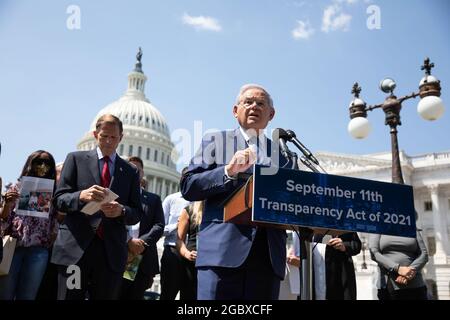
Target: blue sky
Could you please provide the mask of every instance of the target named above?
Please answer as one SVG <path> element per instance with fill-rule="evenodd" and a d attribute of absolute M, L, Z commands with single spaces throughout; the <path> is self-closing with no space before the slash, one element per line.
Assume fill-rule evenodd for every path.
<path fill-rule="evenodd" d="M 239 86 L 249 82 L 263 84 L 273 96 L 277 113 L 269 128 L 283 127 L 295 130 L 301 141 L 314 152 L 321 151 L 356 154 L 366 154 L 390 150 L 390 139 L 382 110 L 376 110 L 368 114 L 374 130 L 365 140 L 354 140 L 347 132 L 348 110 L 353 82 L 358 81 L 362 87 L 362 98 L 370 104 L 381 103 L 386 95 L 377 88 L 380 80 L 388 76 L 397 81 L 396 95 L 404 95 L 416 91 L 423 74 L 420 67 L 428 55 L 437 67 L 431 72 L 442 81 L 442 97 L 447 108 L 443 118 L 433 122 L 424 121 L 416 112 L 417 99 L 404 103 L 401 115 L 403 124 L 399 129 L 399 147 L 411 155 L 449 150 L 450 45 L 448 40 L 450 27 L 450 2 L 443 0 L 407 0 L 385 1 L 343 0 L 246 0 L 124 1 L 80 0 L 62 1 L 0 0 L 0 140 L 2 147 L 0 174 L 5 182 L 16 180 L 28 154 L 38 149 L 46 149 L 54 155 L 57 161 L 62 161 L 88 129 L 98 111 L 124 93 L 127 83 L 127 74 L 133 69 L 137 47 L 143 48 L 143 69 L 147 76 L 146 95 L 165 117 L 171 130 L 182 128 L 193 130 L 194 121 L 203 121 L 203 129 L 237 127 L 231 111 Z M 70 15 L 66 11 L 71 4 L 80 8 L 80 29 L 69 30 L 65 24 Z M 366 11 L 372 4 L 381 10 L 380 29 L 369 29 L 366 24 L 370 16 Z"/>

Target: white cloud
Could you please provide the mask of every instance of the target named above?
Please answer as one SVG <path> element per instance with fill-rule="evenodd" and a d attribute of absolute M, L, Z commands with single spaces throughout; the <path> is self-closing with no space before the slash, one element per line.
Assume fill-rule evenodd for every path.
<path fill-rule="evenodd" d="M 304 6 L 305 4 L 306 6 L 306 1 L 294 1 L 293 3 L 293 7 L 294 6 L 298 8 L 300 8 Z"/>
<path fill-rule="evenodd" d="M 322 22 L 322 28 L 321 28 L 323 32 L 338 31 L 336 30 L 348 31 L 349 29 L 352 16 L 348 14 L 342 12 L 341 6 L 337 4 L 333 4 L 325 8 L 323 15 Z M 346 1 L 355 1 L 353 0 L 343 0 Z"/>
<path fill-rule="evenodd" d="M 349 5 L 357 3 L 360 0 L 334 0 L 335 3 L 345 3 Z"/>
<path fill-rule="evenodd" d="M 292 30 L 292 35 L 294 39 L 303 39 L 307 40 L 314 32 L 314 30 L 310 25 L 309 21 L 303 22 L 305 21 L 297 20 L 297 27 Z"/>
<path fill-rule="evenodd" d="M 184 13 L 182 19 L 183 23 L 192 26 L 197 29 L 202 30 L 208 30 L 218 32 L 222 30 L 222 28 L 220 24 L 217 19 L 211 17 L 199 16 L 193 17 L 195 16 L 191 16 L 186 13 Z"/>

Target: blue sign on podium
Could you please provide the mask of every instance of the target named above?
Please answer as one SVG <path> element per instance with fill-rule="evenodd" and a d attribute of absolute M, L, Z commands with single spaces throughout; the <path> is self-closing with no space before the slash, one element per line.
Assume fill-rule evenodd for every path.
<path fill-rule="evenodd" d="M 280 224 L 288 224 L 300 226 L 362 232 L 412 237 L 416 237 L 415 213 L 413 195 L 413 190 L 411 186 L 326 174 L 301 171 L 280 168 L 277 174 L 263 174 L 261 169 L 266 168 L 260 165 L 254 165 L 252 220 L 258 222 Z"/>

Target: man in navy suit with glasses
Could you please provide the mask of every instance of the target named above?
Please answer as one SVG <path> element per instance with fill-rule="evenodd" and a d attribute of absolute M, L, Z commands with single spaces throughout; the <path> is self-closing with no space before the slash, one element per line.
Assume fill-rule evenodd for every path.
<path fill-rule="evenodd" d="M 280 283 L 285 274 L 286 248 L 286 231 L 267 227 L 256 227 L 223 222 L 223 204 L 228 197 L 246 182 L 237 178 L 239 173 L 252 173 L 252 167 L 254 163 L 276 166 L 282 166 L 287 163 L 280 155 L 278 145 L 273 144 L 265 135 L 264 130 L 275 114 L 272 98 L 262 86 L 248 83 L 241 88 L 232 111 L 240 126 L 235 130 L 215 132 L 204 136 L 200 147 L 181 180 L 181 191 L 185 200 L 196 201 L 206 200 L 198 240 L 196 265 L 198 272 L 198 300 L 221 300 L 228 299 L 261 300 L 278 299 Z"/>

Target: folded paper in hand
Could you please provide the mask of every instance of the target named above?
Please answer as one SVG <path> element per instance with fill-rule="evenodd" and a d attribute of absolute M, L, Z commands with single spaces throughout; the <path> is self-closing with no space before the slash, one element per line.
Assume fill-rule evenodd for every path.
<path fill-rule="evenodd" d="M 119 196 L 109 189 L 107 189 L 107 193 L 105 198 L 101 201 L 92 201 L 88 203 L 82 208 L 81 212 L 82 212 L 88 215 L 92 215 L 100 210 L 100 208 L 102 204 L 107 203 L 113 201 L 119 197 Z"/>

